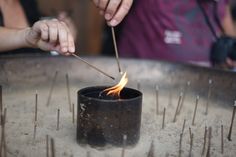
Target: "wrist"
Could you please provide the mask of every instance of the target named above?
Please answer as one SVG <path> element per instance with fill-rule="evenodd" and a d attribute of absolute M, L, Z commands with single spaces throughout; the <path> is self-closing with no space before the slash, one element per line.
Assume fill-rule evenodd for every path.
<path fill-rule="evenodd" d="M 32 43 L 30 38 L 31 28 L 29 27 L 27 28 L 26 28 L 22 30 L 21 31 L 21 35 L 20 35 L 22 38 L 22 43 L 23 47 L 30 48 L 35 48 L 36 46 Z"/>

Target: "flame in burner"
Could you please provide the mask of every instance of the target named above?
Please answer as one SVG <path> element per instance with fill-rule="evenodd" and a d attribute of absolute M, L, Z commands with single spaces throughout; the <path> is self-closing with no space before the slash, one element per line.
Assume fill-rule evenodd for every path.
<path fill-rule="evenodd" d="M 120 97 L 120 93 L 123 88 L 124 88 L 128 81 L 127 75 L 126 72 L 125 72 L 120 81 L 118 84 L 112 87 L 105 89 L 104 92 L 107 92 L 107 95 L 117 96 Z"/>

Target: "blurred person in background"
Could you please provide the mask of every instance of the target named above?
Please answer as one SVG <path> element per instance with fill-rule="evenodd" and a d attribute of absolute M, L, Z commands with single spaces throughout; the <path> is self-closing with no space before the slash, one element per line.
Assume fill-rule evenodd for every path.
<path fill-rule="evenodd" d="M 236 36 L 235 31 L 229 31 L 230 27 L 232 27 L 232 23 L 229 24 L 229 20 L 231 16 L 229 9 L 229 0 L 184 0 L 180 1 L 166 0 L 135 0 L 130 12 L 122 23 L 117 29 L 119 30 L 118 41 L 118 46 L 121 57 L 138 58 L 153 59 L 192 63 L 206 66 L 210 66 L 210 54 L 212 45 L 216 40 L 216 38 L 224 34 L 234 37 Z M 106 54 L 114 52 L 113 46 L 107 46 L 106 41 L 112 45 L 112 36 L 108 27 L 109 32 L 105 34 L 105 41 L 104 46 Z M 230 67 L 236 64 L 228 58 L 226 62 Z M 211 24 L 215 32 L 215 37 L 208 23 L 210 21 Z M 101 12 L 106 17 L 106 10 Z M 209 20 L 206 20 L 206 15 Z M 216 16 L 220 17 L 217 20 Z M 132 0 L 129 0 L 131 4 Z M 107 22 L 111 25 L 112 23 Z M 111 36 L 108 37 L 107 34 Z M 130 7 L 126 7 L 126 9 Z"/>

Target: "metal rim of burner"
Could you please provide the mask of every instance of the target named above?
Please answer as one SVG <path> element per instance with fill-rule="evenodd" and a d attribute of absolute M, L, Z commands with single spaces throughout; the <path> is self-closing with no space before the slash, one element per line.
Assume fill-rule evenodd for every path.
<path fill-rule="evenodd" d="M 109 100 L 105 96 L 105 99 L 99 97 L 99 95 L 103 90 L 107 88 L 106 86 L 96 86 L 94 87 L 89 87 L 82 89 L 78 91 L 78 98 L 77 121 L 77 142 L 80 144 L 88 144 L 94 146 L 103 147 L 107 145 L 119 146 L 123 146 L 123 136 L 126 134 L 127 138 L 125 142 L 127 146 L 133 146 L 138 143 L 140 135 L 141 118 L 142 108 L 142 93 L 135 89 L 129 88 L 125 88 L 121 91 L 119 99 L 115 99 Z"/>

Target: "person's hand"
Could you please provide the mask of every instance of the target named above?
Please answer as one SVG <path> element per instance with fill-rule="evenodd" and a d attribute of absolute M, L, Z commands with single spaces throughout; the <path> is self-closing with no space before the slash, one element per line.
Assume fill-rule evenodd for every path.
<path fill-rule="evenodd" d="M 93 0 L 94 4 L 100 9 L 100 13 L 103 14 L 109 25 L 114 26 L 118 25 L 123 19 L 129 11 L 132 5 L 133 1 L 134 0 Z"/>
<path fill-rule="evenodd" d="M 74 39 L 75 41 L 77 36 L 77 31 L 76 26 L 74 22 L 71 17 L 66 13 L 68 12 L 63 11 L 59 13 L 57 19 L 58 17 L 58 20 L 62 21 L 66 24 L 67 24 L 68 27 L 70 31 L 71 32 Z"/>
<path fill-rule="evenodd" d="M 57 20 L 58 19 L 54 19 L 52 20 L 45 20 L 36 22 L 32 27 L 33 28 L 26 29 L 25 38 L 25 40 L 29 46 L 33 47 L 37 47 L 43 50 L 48 51 L 56 51 L 64 55 L 70 55 L 70 54 L 75 52 L 75 48 L 74 41 L 73 37 L 69 29 L 65 23 Z"/>

